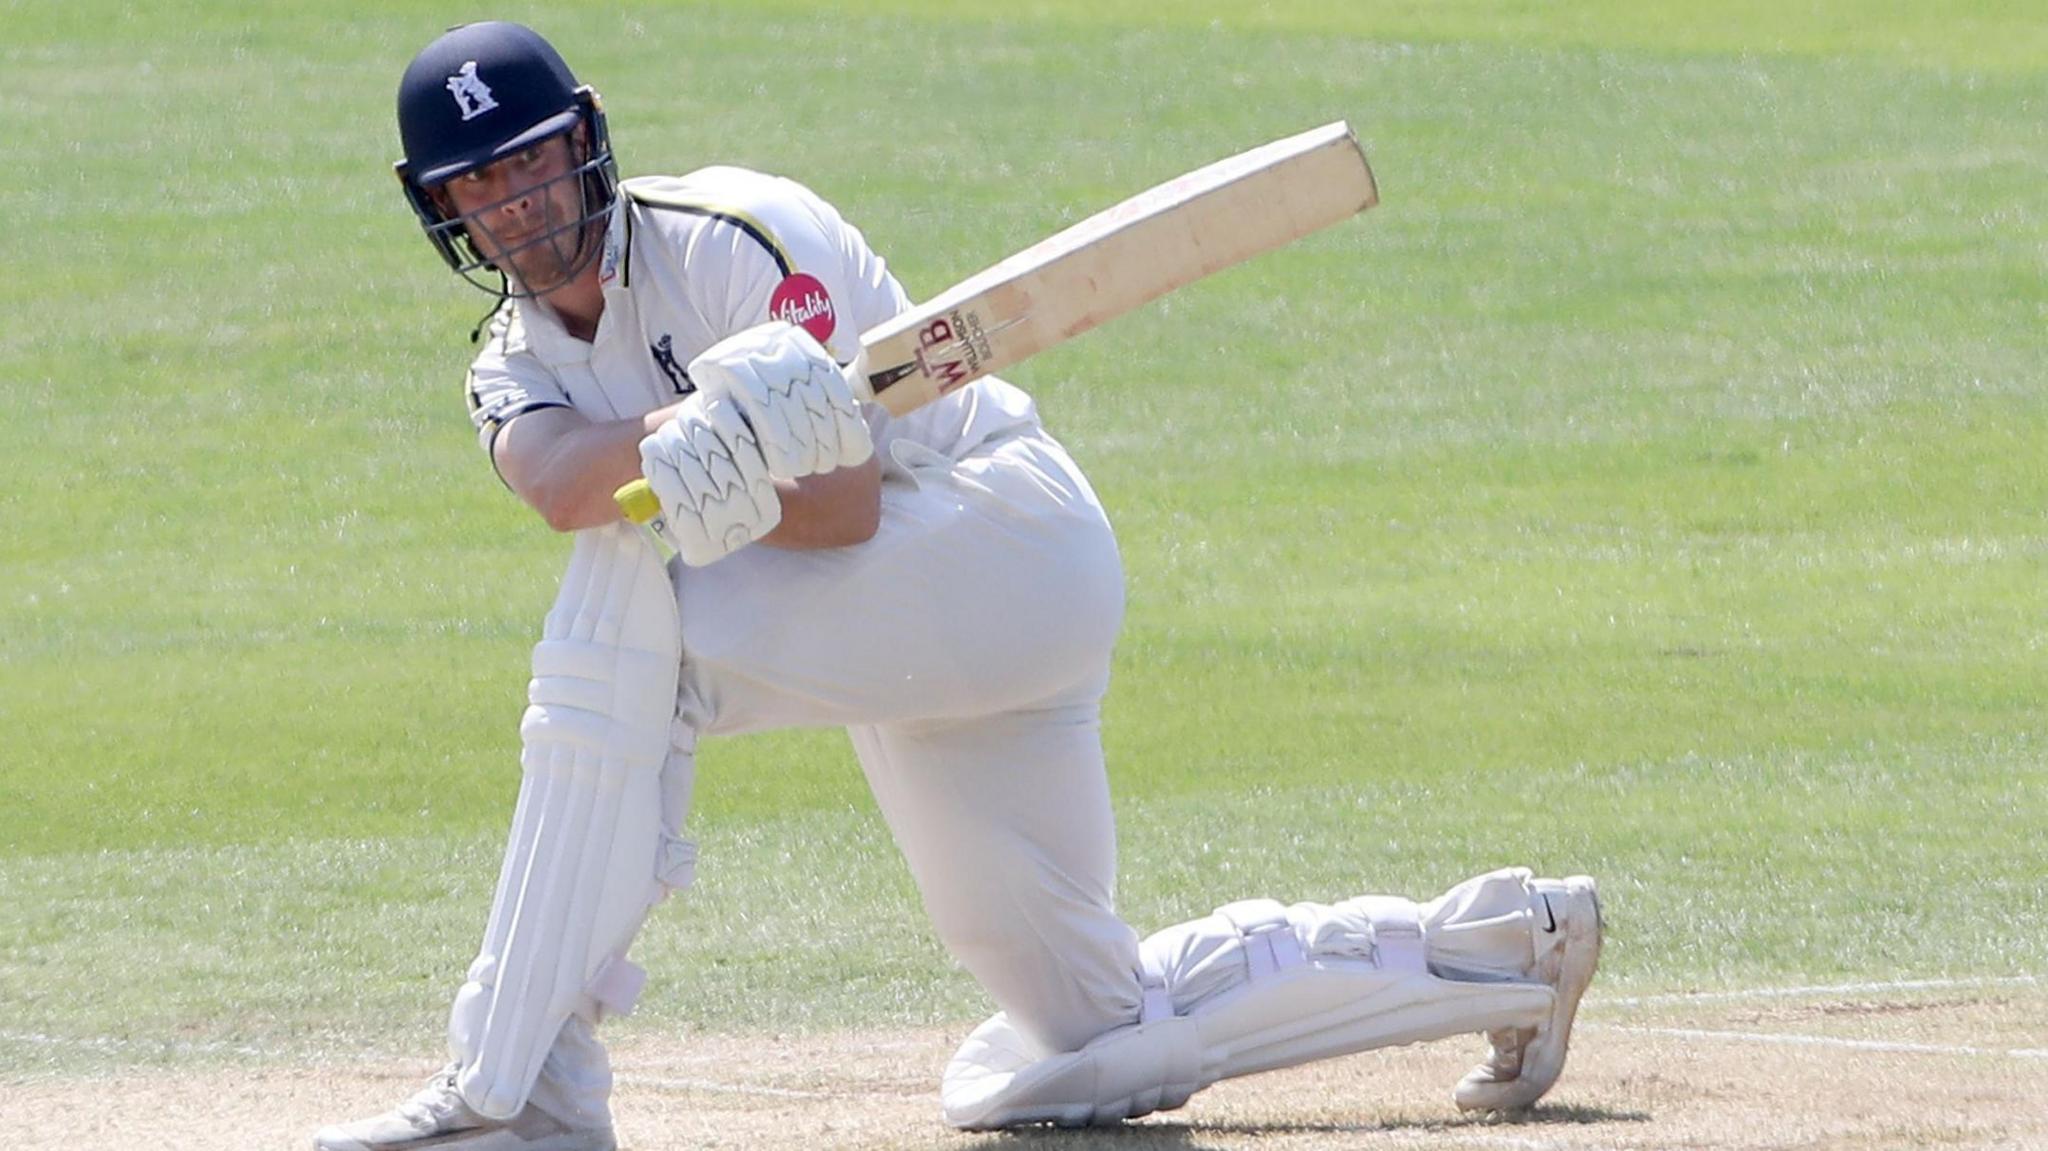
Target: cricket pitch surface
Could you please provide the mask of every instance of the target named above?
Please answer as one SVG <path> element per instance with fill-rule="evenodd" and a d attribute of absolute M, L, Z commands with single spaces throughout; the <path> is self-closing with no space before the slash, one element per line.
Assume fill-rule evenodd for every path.
<path fill-rule="evenodd" d="M 637 1151 L 706 1148 L 1048 1148 L 1099 1151 L 1493 1148 L 1528 1151 L 1628 1148 L 1839 1149 L 2048 1147 L 2048 1046 L 2039 1024 L 2048 1013 L 2048 979 L 1917 981 L 1682 995 L 1588 997 L 1565 1076 L 1543 1105 L 1522 1118 L 1466 1118 L 1450 1102 L 1450 1087 L 1481 1051 L 1479 1038 L 1384 1051 L 1217 1085 L 1182 1110 L 1107 1129 L 971 1135 L 950 1131 L 938 1119 L 936 1080 L 959 1034 L 951 1031 L 862 1032 L 800 1037 L 666 1036 L 631 1026 L 613 1028 L 620 1146 Z M 82 1076 L 0 1074 L 0 1125 L 11 1148 L 304 1149 L 317 1126 L 386 1108 L 418 1087 L 436 1066 L 425 1039 L 418 1057 L 336 1054 L 314 1065 L 266 1055 L 232 1066 L 115 1068 Z"/>

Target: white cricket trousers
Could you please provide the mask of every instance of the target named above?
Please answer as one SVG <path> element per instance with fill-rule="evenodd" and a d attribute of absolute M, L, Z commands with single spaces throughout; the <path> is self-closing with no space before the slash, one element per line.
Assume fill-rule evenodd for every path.
<path fill-rule="evenodd" d="M 844 726 L 940 938 L 1019 1028 L 1051 1050 L 1069 1050 L 1139 1016 L 1138 939 L 1112 908 L 1117 846 L 1099 733 L 1099 711 L 1123 609 L 1122 570 L 1111 529 L 1093 490 L 1061 445 L 1041 430 L 1029 428 L 956 461 L 915 443 L 897 441 L 885 461 L 881 525 L 872 541 L 848 548 L 802 552 L 753 547 L 678 577 L 684 652 L 680 714 L 702 736 L 788 727 Z M 532 1101 L 571 1122 L 601 1120 L 612 1077 L 586 1022 L 572 1018 L 544 1066 Z M 687 779 L 668 787 L 670 831 L 680 831 L 690 790 Z"/>

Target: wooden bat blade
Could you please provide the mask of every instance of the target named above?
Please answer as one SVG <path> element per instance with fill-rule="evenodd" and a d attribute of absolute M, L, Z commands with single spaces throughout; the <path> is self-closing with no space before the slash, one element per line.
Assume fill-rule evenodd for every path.
<path fill-rule="evenodd" d="M 1340 121 L 1233 156 L 1149 189 L 1027 248 L 863 334 L 861 355 L 851 370 L 857 391 L 901 416 L 988 373 L 1007 367 L 1189 283 L 1320 230 L 1375 205 L 1378 194 L 1366 159 L 1349 125 Z"/>

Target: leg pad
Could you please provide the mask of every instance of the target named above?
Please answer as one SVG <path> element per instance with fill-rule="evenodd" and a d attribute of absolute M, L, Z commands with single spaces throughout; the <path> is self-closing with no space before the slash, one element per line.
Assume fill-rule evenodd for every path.
<path fill-rule="evenodd" d="M 1255 900 L 1226 905 L 1211 916 L 1155 934 L 1142 944 L 1143 983 L 1160 990 L 1146 1002 L 1170 1007 L 1097 1037 L 1078 1051 L 1044 1057 L 998 1013 L 974 1032 L 949 1064 L 941 1096 L 946 1121 L 957 1127 L 977 1130 L 1046 1122 L 1069 1126 L 1111 1122 L 1180 1106 L 1197 1090 L 1219 1080 L 1344 1054 L 1511 1026 L 1533 1026 L 1550 1013 L 1555 993 L 1538 982 L 1452 982 L 1427 971 L 1422 920 L 1416 903 L 1383 897 L 1366 897 L 1331 906 Z"/>
<path fill-rule="evenodd" d="M 550 1049 L 571 1015 L 591 1020 L 631 1010 L 645 975 L 625 954 L 647 911 L 670 889 L 688 883 L 695 852 L 665 824 L 664 771 L 688 771 L 693 738 L 675 720 L 681 654 L 676 602 L 666 570 L 636 531 L 617 525 L 579 532 L 570 567 L 534 655 L 528 707 L 521 729 L 523 779 L 486 938 L 450 1013 L 450 1044 L 464 1101 L 486 1118 L 510 1119 L 524 1107 Z"/>

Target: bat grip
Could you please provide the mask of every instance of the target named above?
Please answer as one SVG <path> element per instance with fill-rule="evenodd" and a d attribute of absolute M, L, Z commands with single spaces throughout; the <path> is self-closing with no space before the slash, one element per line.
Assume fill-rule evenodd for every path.
<path fill-rule="evenodd" d="M 870 403 L 879 402 L 869 379 L 867 351 L 863 347 L 851 362 L 841 367 L 851 392 L 856 400 Z"/>
<path fill-rule="evenodd" d="M 667 526 L 661 501 L 645 478 L 633 480 L 617 489 L 614 494 L 614 500 L 624 518 L 638 526 L 665 565 L 676 556 L 676 550 L 666 537 Z"/>
<path fill-rule="evenodd" d="M 663 509 L 649 482 L 643 478 L 633 480 L 617 489 L 614 494 L 614 500 L 626 520 L 642 526 L 652 524 L 661 517 Z"/>

